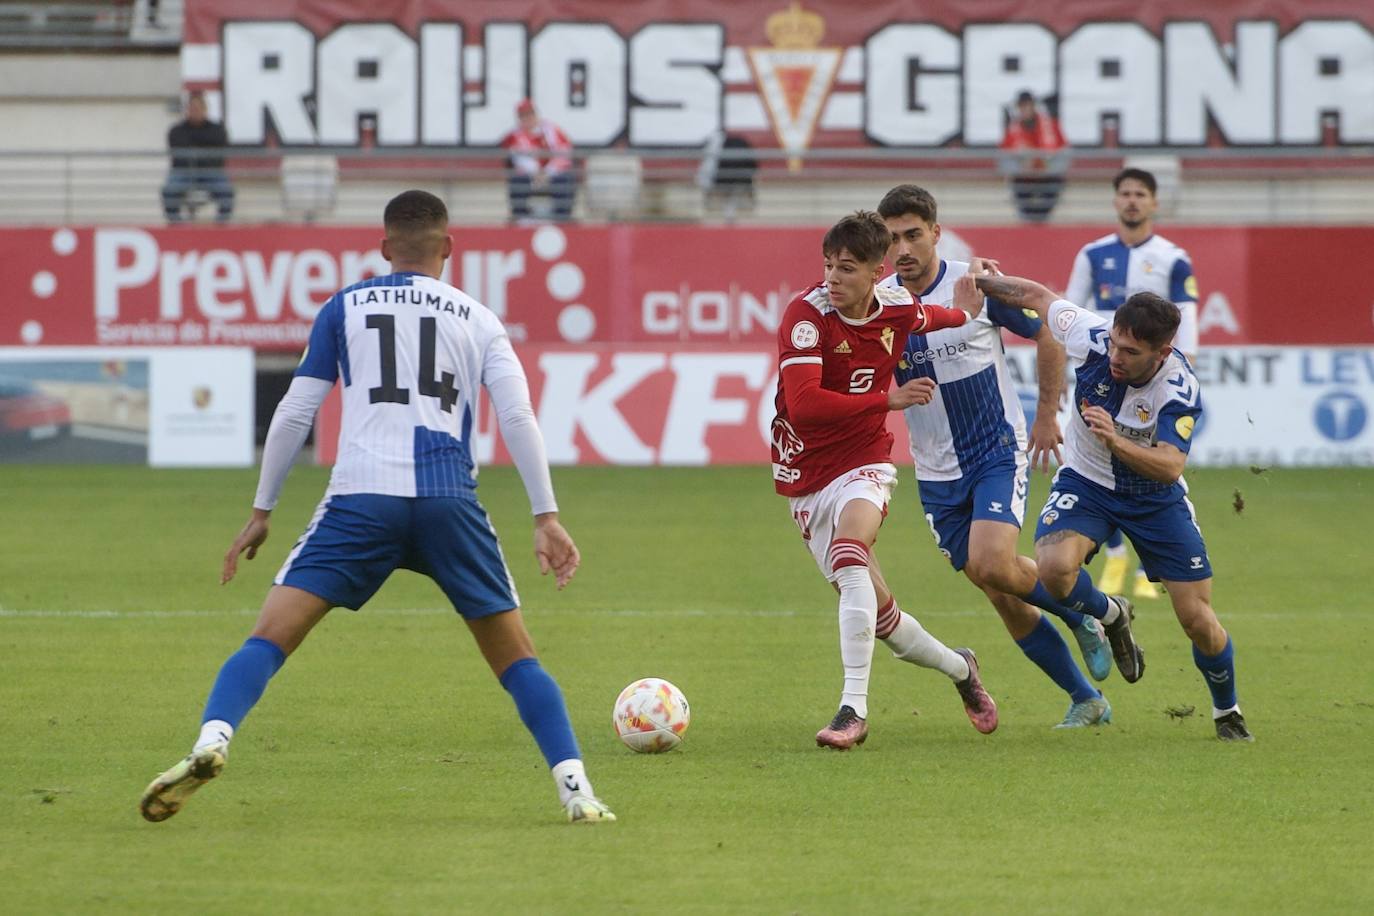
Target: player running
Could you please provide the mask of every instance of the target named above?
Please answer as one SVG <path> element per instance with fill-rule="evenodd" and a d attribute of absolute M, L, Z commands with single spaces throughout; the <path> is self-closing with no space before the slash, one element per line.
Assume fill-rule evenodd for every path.
<path fill-rule="evenodd" d="M 917 379 L 889 392 L 892 375 L 908 334 L 964 324 L 969 315 L 963 310 L 921 305 L 907 290 L 876 287 L 891 236 L 878 215 L 863 210 L 841 220 L 823 237 L 824 281 L 791 301 L 778 331 L 779 378 L 772 429 L 772 467 L 777 493 L 788 497 L 791 513 L 814 560 L 839 593 L 838 617 L 844 680 L 838 713 L 816 736 L 818 745 L 844 750 L 864 742 L 867 736 L 867 695 L 875 635 L 904 661 L 941 671 L 953 680 L 971 721 L 980 733 L 989 733 L 997 727 L 997 707 L 982 686 L 974 652 L 946 647 L 896 604 L 871 554 L 897 475 L 891 460 L 892 435 L 886 430 L 887 412 L 930 401 L 936 385 L 929 379 Z M 976 314 L 982 299 L 975 291 L 958 304 Z"/>
<path fill-rule="evenodd" d="M 1083 675 L 1055 626 L 1041 614 L 1040 609 L 1065 619 L 1095 680 L 1107 678 L 1113 661 L 1101 626 L 1095 618 L 1070 610 L 1051 597 L 1037 577 L 1035 562 L 1016 553 L 1028 490 L 1028 463 L 1038 463 L 1047 470 L 1051 453 L 1059 460 L 1061 438 L 1056 416 L 1064 375 L 1064 351 L 1038 318 L 990 298 L 976 317 L 959 327 L 916 333 L 907 338 L 895 375 L 899 384 L 926 378 L 938 383 L 930 402 L 910 406 L 904 411 L 921 503 L 937 546 L 953 566 L 987 595 L 1019 649 L 1068 695 L 1071 704 L 1059 728 L 1091 726 L 1111 722 L 1111 704 Z M 950 305 L 954 299 L 956 282 L 970 271 L 968 263 L 942 260 L 935 251 L 941 234 L 935 199 L 925 189 L 909 184 L 892 188 L 877 207 L 892 235 L 894 272 L 878 286 L 908 289 L 923 302 Z M 1036 343 L 1040 401 L 1029 445 L 1023 412 L 1009 375 L 1001 335 L 1002 327 Z"/>
<path fill-rule="evenodd" d="M 1154 231 L 1154 217 L 1158 209 L 1157 184 L 1154 174 L 1139 168 L 1125 168 L 1113 178 L 1113 203 L 1118 219 L 1117 231 L 1088 243 L 1076 254 L 1065 296 L 1072 303 L 1110 315 L 1132 294 L 1147 290 L 1173 302 L 1180 311 L 1179 328 L 1171 345 L 1191 361 L 1196 360 L 1199 344 L 1198 289 L 1188 252 Z M 1106 541 L 1105 558 L 1098 588 L 1108 593 L 1123 592 L 1129 564 L 1126 548 L 1120 531 L 1113 531 Z M 1136 573 L 1133 593 L 1136 598 L 1156 599 L 1159 594 L 1141 566 Z"/>
<path fill-rule="evenodd" d="M 1179 308 L 1156 294 L 1144 292 L 1131 296 L 1109 320 L 1060 298 L 1031 280 L 981 275 L 975 283 L 988 295 L 1039 313 L 1076 363 L 1075 409 L 1066 436 L 1066 458 L 1040 516 L 1035 539 L 1040 576 L 1052 594 L 1097 616 L 1110 609 L 1128 619 L 1130 606 L 1095 589 L 1083 565 L 1115 526 L 1120 528 L 1133 544 L 1151 578 L 1164 581 L 1178 619 L 1193 644 L 1193 659 L 1211 693 L 1216 734 L 1223 741 L 1253 741 L 1237 702 L 1232 640 L 1218 621 L 1211 605 L 1212 570 L 1183 476 L 1193 431 L 1202 413 L 1199 385 L 1188 362 L 1169 345 L 1179 327 Z M 1144 672 L 1144 659 L 1137 646 L 1134 659 L 1127 658 L 1121 672 L 1131 682 Z"/>
<path fill-rule="evenodd" d="M 486 661 L 509 694 L 549 765 L 566 817 L 577 824 L 616 820 L 592 792 L 558 684 L 541 667 L 520 613 L 518 596 L 487 514 L 476 497 L 477 470 L 470 446 L 479 387 L 486 387 L 506 443 L 526 488 L 534 518 L 534 549 L 542 572 L 554 571 L 559 589 L 568 584 L 581 561 L 576 545 L 560 523 L 541 435 L 532 412 L 525 373 L 498 318 L 477 300 L 437 279 L 452 249 L 445 203 L 424 191 L 407 191 L 387 203 L 381 251 L 395 272 L 352 285 L 332 296 L 316 317 L 306 353 L 270 424 L 252 515 L 224 558 L 222 583 L 234 577 L 240 553 L 252 560 L 268 535 L 269 516 L 319 406 L 340 376 L 343 383 L 341 448 L 324 498 L 275 578 L 250 637 L 223 665 L 207 701 L 200 735 L 188 757 L 152 781 L 139 805 L 146 820 L 162 821 L 177 813 L 194 791 L 221 772 L 235 731 L 288 657 L 332 607 L 361 608 L 398 566 L 427 575 L 441 587 L 471 631 Z"/>

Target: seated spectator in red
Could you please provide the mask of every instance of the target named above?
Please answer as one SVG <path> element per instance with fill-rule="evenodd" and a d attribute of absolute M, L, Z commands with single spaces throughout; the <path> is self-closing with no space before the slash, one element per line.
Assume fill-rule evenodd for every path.
<path fill-rule="evenodd" d="M 1004 152 L 1002 169 L 1010 174 L 1013 196 L 1021 216 L 1028 221 L 1044 222 L 1056 204 L 1064 183 L 1064 173 L 1068 165 L 1067 145 L 1057 120 L 1029 92 L 1023 91 L 1018 96 L 1000 147 Z"/>
<path fill-rule="evenodd" d="M 203 92 L 196 90 L 188 93 L 184 119 L 169 129 L 168 144 L 172 154 L 170 171 L 161 192 L 165 216 L 169 223 L 181 222 L 184 218 L 182 211 L 188 192 L 194 189 L 204 189 L 214 201 L 217 209 L 217 221 L 226 222 L 233 213 L 235 192 L 224 169 L 223 148 L 228 145 L 226 130 L 221 124 L 208 119 L 208 111 Z"/>
<path fill-rule="evenodd" d="M 563 221 L 570 218 L 576 190 L 576 178 L 571 157 L 572 145 L 561 129 L 551 121 L 540 117 L 532 101 L 526 98 L 517 105 L 518 126 L 501 142 L 509 155 L 508 188 L 512 220 L 521 220 L 531 217 L 530 197 L 539 194 L 547 195 L 551 199 L 553 220 Z"/>

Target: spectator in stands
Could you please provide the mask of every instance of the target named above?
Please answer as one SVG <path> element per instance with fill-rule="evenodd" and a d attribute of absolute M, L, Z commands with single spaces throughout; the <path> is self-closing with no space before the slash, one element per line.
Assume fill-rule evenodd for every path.
<path fill-rule="evenodd" d="M 1022 219 L 1031 222 L 1043 222 L 1047 220 L 1061 193 L 1068 164 L 1067 144 L 1056 120 L 1045 106 L 1028 91 L 1022 91 L 1018 96 L 1000 147 L 1003 151 L 1001 170 L 1009 176 L 1014 201 Z"/>
<path fill-rule="evenodd" d="M 696 184 L 705 192 L 705 207 L 708 212 L 720 212 L 727 222 L 733 222 L 739 210 L 752 210 L 754 203 L 754 184 L 759 162 L 751 155 L 752 146 L 743 136 L 716 131 L 706 142 Z"/>
<path fill-rule="evenodd" d="M 576 176 L 570 154 L 573 146 L 561 129 L 551 121 L 540 117 L 532 100 L 524 99 L 517 106 L 518 125 L 501 143 L 509 155 L 508 187 L 512 219 L 519 221 L 531 217 L 531 196 L 547 195 L 551 202 L 553 220 L 564 221 L 570 218 L 576 191 Z"/>
<path fill-rule="evenodd" d="M 172 154 L 170 172 L 161 192 L 165 215 L 170 224 L 184 221 L 183 209 L 190 191 L 200 189 L 207 192 L 217 206 L 217 222 L 226 222 L 233 213 L 235 193 L 224 169 L 223 148 L 227 146 L 227 135 L 223 126 L 208 119 L 206 102 L 202 91 L 193 91 L 188 94 L 184 119 L 168 130 L 168 145 Z"/>

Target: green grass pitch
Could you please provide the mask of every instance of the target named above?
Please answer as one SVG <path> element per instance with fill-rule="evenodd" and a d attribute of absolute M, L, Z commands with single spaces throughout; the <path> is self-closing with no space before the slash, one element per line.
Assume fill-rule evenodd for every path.
<path fill-rule="evenodd" d="M 1140 605 L 1136 631 L 1150 662 L 1141 683 L 1105 682 L 1116 724 L 1077 732 L 1051 731 L 1068 703 L 1014 647 L 991 608 L 933 549 L 906 469 L 877 551 L 901 603 L 947 643 L 976 647 L 1002 720 L 991 737 L 973 731 L 945 678 L 875 654 L 868 744 L 845 755 L 815 748 L 812 735 L 832 714 L 840 683 L 833 596 L 814 569 L 764 468 L 555 470 L 565 521 L 583 549 L 584 568 L 562 594 L 534 569 L 523 492 L 511 470 L 485 471 L 481 492 L 501 533 L 542 659 L 564 688 L 594 784 L 621 821 L 593 829 L 567 826 L 540 756 L 461 626 L 430 582 L 402 572 L 360 613 L 333 613 L 283 670 L 241 730 L 225 774 L 166 824 L 143 823 L 135 806 L 146 781 L 188 750 L 215 670 L 246 635 L 268 583 L 323 490 L 323 472 L 296 470 L 263 553 L 227 587 L 217 585 L 220 557 L 246 516 L 256 473 L 7 467 L 0 490 L 0 913 L 478 912 L 489 913 L 1350 912 L 1374 908 L 1374 875 L 1367 863 L 1374 826 L 1374 687 L 1370 595 L 1374 470 L 1194 472 L 1188 476 L 1216 571 L 1215 605 L 1236 642 L 1241 702 L 1258 741 L 1238 748 L 1214 740 L 1207 693 L 1165 599 Z M 693 723 L 680 750 L 661 756 L 635 756 L 612 736 L 609 707 L 623 685 L 646 674 L 674 680 L 692 701 Z M 1029 515 L 1047 491 L 1037 474 Z"/>

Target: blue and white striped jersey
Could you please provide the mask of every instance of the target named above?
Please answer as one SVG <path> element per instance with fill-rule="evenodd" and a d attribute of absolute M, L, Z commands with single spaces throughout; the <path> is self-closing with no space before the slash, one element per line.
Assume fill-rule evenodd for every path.
<path fill-rule="evenodd" d="M 1196 354 L 1198 345 L 1197 306 L 1198 289 L 1188 254 L 1185 250 L 1161 236 L 1153 235 L 1136 246 L 1129 246 L 1115 232 L 1090 242 L 1079 251 L 1075 259 L 1065 296 L 1070 302 L 1101 312 L 1113 312 L 1136 292 L 1153 292 L 1180 307 L 1181 323 L 1174 342 L 1187 353 Z"/>
<path fill-rule="evenodd" d="M 471 496 L 476 487 L 477 468 L 471 445 L 480 387 L 509 376 L 526 377 L 499 319 L 481 303 L 445 282 L 417 273 L 405 272 L 364 280 L 331 296 L 314 321 L 308 348 L 295 374 L 333 381 L 342 378 L 342 422 L 338 453 L 327 494 L 367 493 L 400 496 Z"/>
<path fill-rule="evenodd" d="M 978 316 L 960 327 L 909 336 L 895 375 L 898 385 L 919 377 L 932 378 L 938 384 L 931 403 L 907 408 L 904 413 L 918 480 L 955 480 L 988 461 L 1025 449 L 1027 441 L 1024 414 L 1008 370 L 1000 328 L 1004 327 L 1025 338 L 1034 338 L 1042 325 L 1038 317 L 989 298 Z M 954 283 L 969 270 L 966 262 L 942 261 L 935 281 L 917 296 L 923 302 L 952 308 Z M 900 278 L 895 273 L 881 280 L 881 286 L 900 286 Z"/>
<path fill-rule="evenodd" d="M 1065 467 L 1119 495 L 1170 503 L 1188 492 L 1183 479 L 1169 485 L 1144 477 L 1121 462 L 1089 430 L 1081 415 L 1085 406 L 1101 406 L 1114 418 L 1117 433 L 1148 447 L 1164 441 L 1188 453 L 1193 431 L 1203 411 L 1198 382 L 1188 361 L 1175 349 L 1152 378 L 1139 388 L 1112 379 L 1108 351 L 1111 320 L 1063 299 L 1053 302 L 1046 318 L 1052 334 L 1063 343 L 1075 374 L 1073 407 L 1065 433 Z"/>

